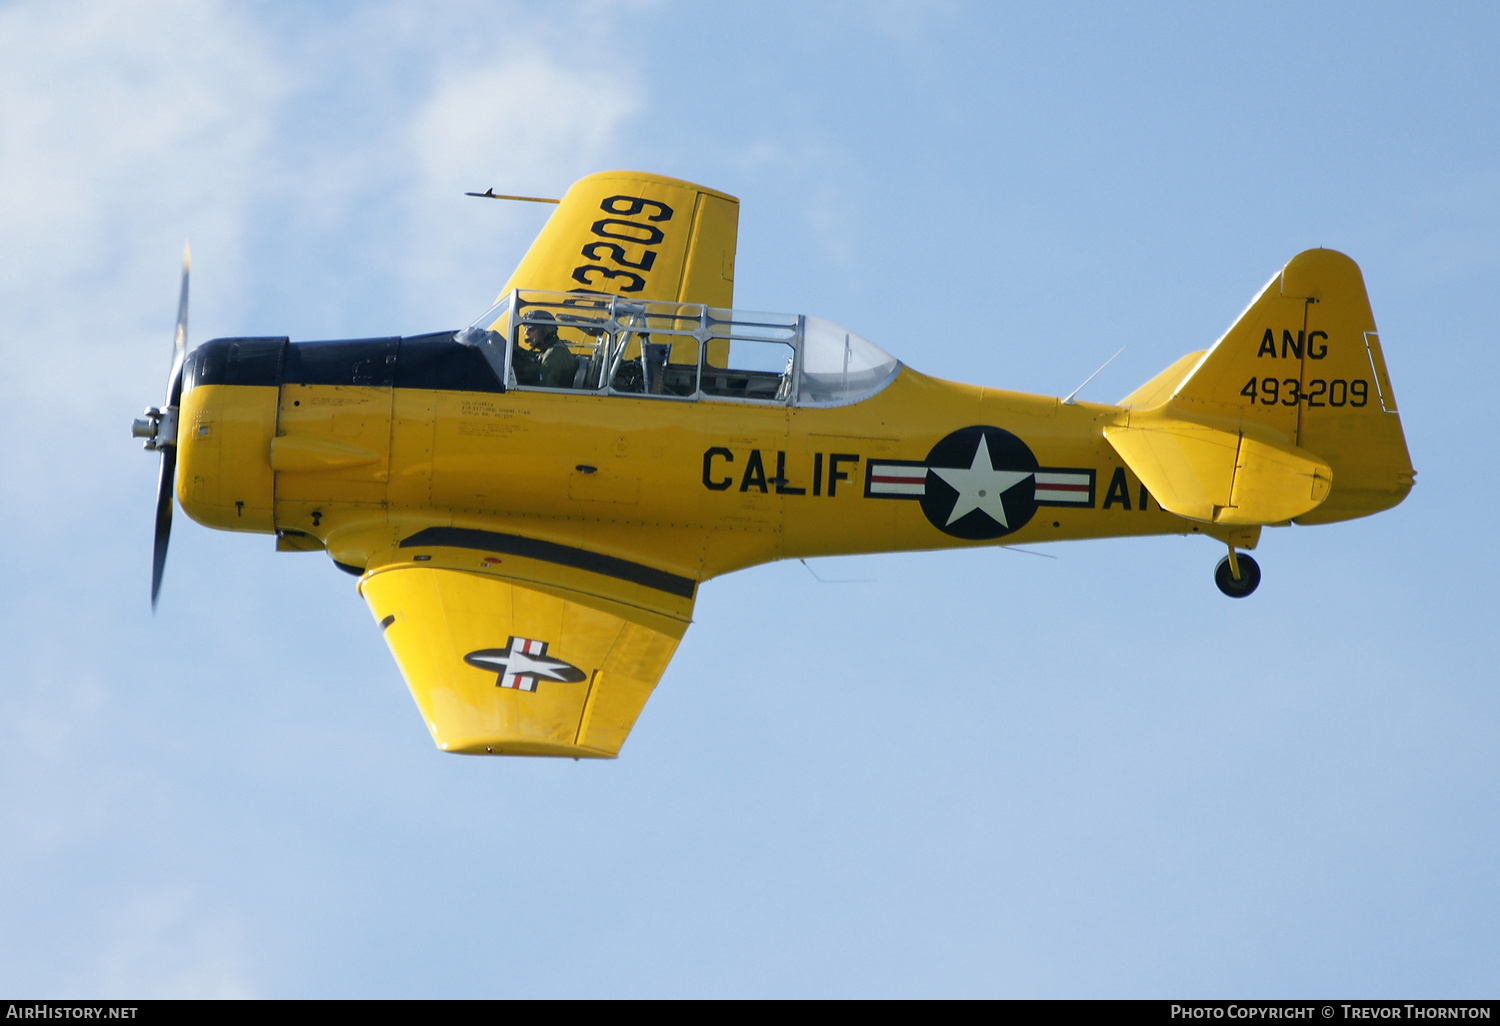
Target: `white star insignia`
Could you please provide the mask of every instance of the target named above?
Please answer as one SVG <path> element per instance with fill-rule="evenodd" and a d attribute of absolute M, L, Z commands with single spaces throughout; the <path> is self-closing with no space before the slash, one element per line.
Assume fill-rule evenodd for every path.
<path fill-rule="evenodd" d="M 1031 471 L 994 470 L 987 438 L 982 433 L 971 465 L 968 469 L 930 467 L 931 471 L 960 493 L 946 524 L 952 524 L 975 509 L 979 509 L 1002 526 L 1009 527 L 1002 499 L 1003 493 L 1033 475 Z"/>
<path fill-rule="evenodd" d="M 545 655 L 534 656 L 518 650 L 514 650 L 505 656 L 475 653 L 469 658 L 470 665 L 482 665 L 499 674 L 531 675 L 539 679 L 567 682 L 568 671 L 574 668 L 569 664 Z"/>
<path fill-rule="evenodd" d="M 574 669 L 570 664 L 547 656 L 533 656 L 523 652 L 512 652 L 507 668 L 508 673 L 534 676 L 540 679 L 567 681 L 567 671 Z"/>

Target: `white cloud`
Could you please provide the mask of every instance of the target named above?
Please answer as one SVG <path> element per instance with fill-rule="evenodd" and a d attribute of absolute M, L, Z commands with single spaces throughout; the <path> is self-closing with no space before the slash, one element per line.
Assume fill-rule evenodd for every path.
<path fill-rule="evenodd" d="M 453 201 L 463 193 L 493 187 L 500 193 L 559 197 L 576 178 L 595 170 L 616 139 L 622 124 L 640 108 L 640 91 L 629 71 L 580 46 L 555 54 L 537 46 L 523 47 L 514 43 L 490 64 L 453 63 L 443 69 L 432 95 L 413 118 L 410 141 L 418 172 L 414 185 L 408 287 L 427 297 L 438 291 L 478 313 L 504 282 L 539 221 L 538 210 L 488 201 Z M 509 252 L 496 244 L 497 231 L 509 244 Z"/>
<path fill-rule="evenodd" d="M 557 188 L 557 175 L 574 171 L 596 158 L 613 138 L 622 120 L 635 112 L 639 103 L 628 77 L 597 60 L 577 60 L 578 70 L 565 69 L 562 62 L 536 50 L 501 57 L 488 67 L 447 67 L 431 97 L 415 119 L 413 136 L 427 187 L 456 190 L 479 179 L 501 179 L 527 189 Z"/>
<path fill-rule="evenodd" d="M 0 12 L 0 224 L 0 283 L 30 322 L 54 323 L 60 311 L 86 309 L 118 329 L 121 302 L 158 273 L 164 255 L 169 263 L 187 229 L 232 246 L 253 190 L 257 155 L 264 147 L 278 90 L 276 68 L 254 30 L 217 5 L 159 0 L 126 6 L 103 3 L 17 6 Z M 66 303 L 54 303 L 53 290 L 68 290 Z"/>
<path fill-rule="evenodd" d="M 542 221 L 537 210 L 465 199 L 463 191 L 490 186 L 557 195 L 577 176 L 596 169 L 641 99 L 636 77 L 607 53 L 596 24 L 576 35 L 529 34 L 512 9 L 458 4 L 417 17 L 399 4 L 303 23 L 283 40 L 224 4 L 152 0 L 127 6 L 100 2 L 18 5 L 0 12 L 0 349 L 8 364 L 0 395 L 10 412 L 40 428 L 46 444 L 7 446 L 0 463 L 5 515 L 54 522 L 59 508 L 84 508 L 155 472 L 127 435 L 128 419 L 159 398 L 165 383 L 180 245 L 190 235 L 196 256 L 191 337 L 329 323 L 334 333 L 371 330 L 346 314 L 377 289 L 381 331 L 453 326 L 490 300 Z M 299 318 L 254 289 L 273 269 L 282 279 L 301 279 L 303 291 L 286 301 L 323 304 L 328 312 Z M 244 324 L 243 311 L 269 302 L 275 324 Z M 505 40 L 499 53 L 477 44 L 486 37 Z"/>
<path fill-rule="evenodd" d="M 25 444 L 5 448 L 5 488 L 47 494 L 51 509 L 99 486 L 98 475 L 114 472 L 126 445 L 127 412 L 159 397 L 166 380 L 178 250 L 188 232 L 218 254 L 237 254 L 256 179 L 255 163 L 269 132 L 278 89 L 276 68 L 254 28 L 216 4 L 158 0 L 139 4 L 79 3 L 19 5 L 0 11 L 0 270 L 0 350 L 8 367 L 0 391 L 7 408 L 37 427 Z M 234 279 L 232 255 L 220 284 Z M 101 446 L 105 434 L 123 445 Z"/>

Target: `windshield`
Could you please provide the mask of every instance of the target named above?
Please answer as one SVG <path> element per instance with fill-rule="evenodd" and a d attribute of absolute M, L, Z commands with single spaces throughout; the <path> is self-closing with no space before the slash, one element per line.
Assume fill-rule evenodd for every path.
<path fill-rule="evenodd" d="M 866 339 L 832 322 L 813 317 L 804 317 L 803 322 L 803 357 L 799 399 L 804 404 L 818 405 L 847 403 L 873 394 L 883 388 L 895 374 L 899 364 L 897 360 Z"/>

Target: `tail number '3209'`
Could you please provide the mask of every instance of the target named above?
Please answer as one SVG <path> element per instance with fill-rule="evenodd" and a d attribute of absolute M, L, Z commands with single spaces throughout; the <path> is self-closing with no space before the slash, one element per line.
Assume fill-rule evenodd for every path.
<path fill-rule="evenodd" d="M 581 255 L 591 262 L 573 268 L 572 277 L 576 282 L 593 289 L 617 289 L 622 295 L 640 292 L 646 284 L 644 273 L 651 271 L 657 256 L 657 248 L 666 237 L 659 223 L 671 221 L 674 211 L 666 204 L 643 198 L 618 195 L 605 198 L 599 207 L 607 216 L 593 222 L 590 231 L 601 241 L 592 241 L 582 246 Z"/>

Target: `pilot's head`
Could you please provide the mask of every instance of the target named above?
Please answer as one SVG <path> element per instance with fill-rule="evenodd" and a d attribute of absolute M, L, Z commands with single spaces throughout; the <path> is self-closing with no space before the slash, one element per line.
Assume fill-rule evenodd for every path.
<path fill-rule="evenodd" d="M 524 336 L 527 346 L 535 350 L 544 349 L 558 340 L 558 331 L 554 317 L 549 311 L 543 310 L 526 315 L 529 322 L 525 325 Z"/>

